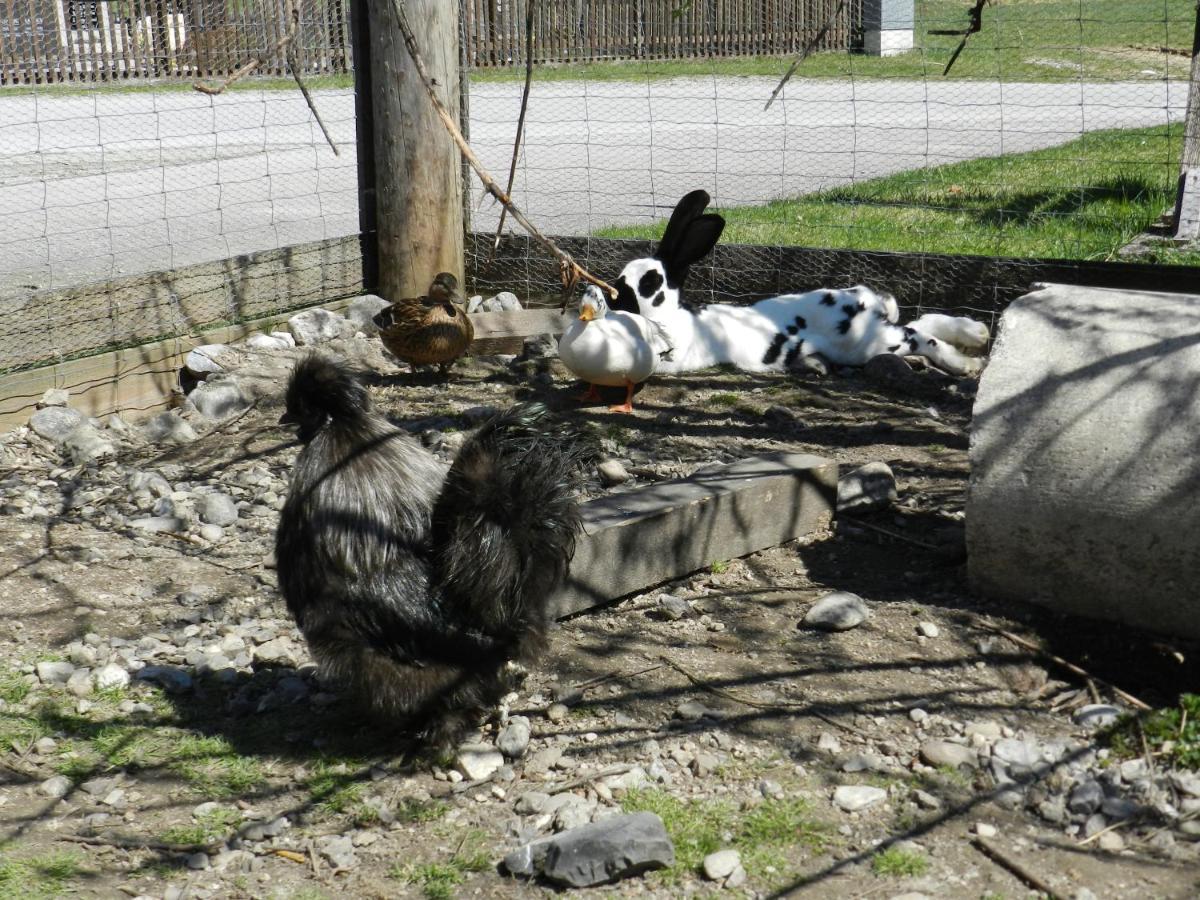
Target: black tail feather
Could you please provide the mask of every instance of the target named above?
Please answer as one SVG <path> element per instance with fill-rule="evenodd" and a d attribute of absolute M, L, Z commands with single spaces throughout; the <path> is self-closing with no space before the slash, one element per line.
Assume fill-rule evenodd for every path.
<path fill-rule="evenodd" d="M 551 616 L 550 601 L 566 575 L 580 523 L 574 492 L 574 473 L 587 449 L 577 433 L 552 419 L 544 406 L 524 403 L 486 423 L 461 449 L 448 475 L 433 511 L 432 530 L 439 579 L 449 606 L 487 634 L 512 642 L 518 656 L 524 656 L 541 644 Z"/>

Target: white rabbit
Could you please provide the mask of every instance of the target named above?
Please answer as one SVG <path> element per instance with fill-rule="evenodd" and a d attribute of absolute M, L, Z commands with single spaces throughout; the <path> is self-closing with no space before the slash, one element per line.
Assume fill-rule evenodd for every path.
<path fill-rule="evenodd" d="M 589 383 L 589 390 L 582 399 L 599 399 L 595 385 L 624 386 L 627 392 L 624 404 L 610 407 L 611 411 L 631 412 L 633 388 L 653 374 L 662 354 L 670 353 L 670 348 L 663 338 L 661 326 L 638 314 L 609 310 L 602 292 L 593 285 L 588 285 L 581 300 L 579 318 L 568 326 L 559 340 L 559 356 L 564 365 L 580 378 Z"/>
<path fill-rule="evenodd" d="M 956 375 L 977 374 L 982 363 L 958 348 L 983 348 L 987 340 L 987 326 L 966 318 L 930 314 L 905 327 L 898 324 L 899 310 L 893 295 L 860 285 L 854 288 L 781 295 L 747 306 L 712 304 L 696 306 L 685 301 L 681 290 L 691 265 L 711 251 L 723 231 L 724 219 L 715 213 L 705 213 L 710 197 L 699 189 L 684 196 L 674 210 L 654 256 L 632 260 L 613 283 L 618 292 L 612 308 L 640 314 L 661 324 L 673 349 L 671 359 L 658 362 L 659 373 L 688 372 L 727 362 L 747 371 L 783 371 L 802 366 L 805 357 L 817 355 L 840 365 L 863 365 L 874 355 L 889 353 L 924 356 L 939 368 Z"/>

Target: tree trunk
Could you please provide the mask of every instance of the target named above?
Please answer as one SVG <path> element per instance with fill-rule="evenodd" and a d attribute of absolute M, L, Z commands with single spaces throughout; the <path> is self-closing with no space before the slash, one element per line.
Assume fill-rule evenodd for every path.
<path fill-rule="evenodd" d="M 463 279 L 462 173 L 459 152 L 435 113 L 403 41 L 389 2 L 372 0 L 369 5 L 369 30 L 378 252 L 378 293 L 390 301 L 426 293 L 436 272 L 448 271 Z M 459 116 L 459 72 L 458 3 L 449 0 L 405 0 L 408 18 L 414 28 L 424 62 L 438 85 L 439 97 L 455 117 Z"/>

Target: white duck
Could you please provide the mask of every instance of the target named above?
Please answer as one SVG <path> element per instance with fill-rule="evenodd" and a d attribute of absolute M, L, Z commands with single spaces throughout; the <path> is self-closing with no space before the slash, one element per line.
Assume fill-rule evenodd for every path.
<path fill-rule="evenodd" d="M 609 310 L 602 292 L 595 285 L 588 285 L 580 302 L 579 318 L 568 326 L 559 340 L 559 356 L 566 367 L 589 384 L 589 390 L 580 400 L 599 400 L 596 385 L 624 386 L 627 390 L 625 403 L 610 407 L 611 411 L 632 412 L 632 396 L 635 385 L 644 381 L 654 373 L 660 357 L 668 358 L 671 348 L 658 324 L 638 314 Z"/>

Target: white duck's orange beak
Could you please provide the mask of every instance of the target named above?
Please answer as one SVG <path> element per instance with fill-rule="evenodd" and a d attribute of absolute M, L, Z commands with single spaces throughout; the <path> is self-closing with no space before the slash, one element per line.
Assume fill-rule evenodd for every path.
<path fill-rule="evenodd" d="M 585 303 L 580 310 L 579 317 L 582 322 L 589 322 L 595 319 L 597 314 L 595 307 L 590 304 Z"/>

